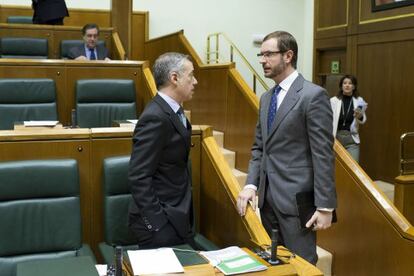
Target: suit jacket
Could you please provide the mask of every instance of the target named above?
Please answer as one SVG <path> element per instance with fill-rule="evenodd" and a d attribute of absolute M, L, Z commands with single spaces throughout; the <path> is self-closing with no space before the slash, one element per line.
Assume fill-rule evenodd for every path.
<path fill-rule="evenodd" d="M 68 55 L 69 59 L 74 59 L 80 56 L 87 56 L 85 51 L 85 47 L 83 43 L 82 45 L 77 46 L 70 49 Z M 100 60 L 104 60 L 107 56 L 108 58 L 108 52 L 107 48 L 101 45 L 96 45 L 97 53 L 97 59 Z"/>
<path fill-rule="evenodd" d="M 258 186 L 259 207 L 263 207 L 266 185 L 269 185 L 268 189 L 273 199 L 272 203 L 283 213 L 290 215 L 298 215 L 296 203 L 296 193 L 301 192 L 307 192 L 314 191 L 314 202 L 316 207 L 323 208 L 336 208 L 336 196 L 334 180 L 334 167 L 332 121 L 332 112 L 326 90 L 306 80 L 299 74 L 292 84 L 280 106 L 277 111 L 275 120 L 269 132 L 267 128 L 267 120 L 271 94 L 274 88 L 263 94 L 260 100 L 260 106 L 255 141 L 252 148 L 252 157 L 249 164 L 249 171 L 246 183 Z"/>
<path fill-rule="evenodd" d="M 339 119 L 342 105 L 342 100 L 335 96 L 330 99 L 331 106 L 333 111 L 333 135 L 336 136 L 337 132 Z M 359 125 L 365 123 L 367 118 L 363 108 L 363 116 L 362 120 L 359 120 L 354 118 L 353 122 L 351 124 L 350 129 L 351 135 L 355 143 L 358 144 L 360 143 L 360 139 L 358 131 L 359 129 Z M 354 109 L 358 107 L 359 103 L 364 102 L 363 98 L 361 97 L 357 97 L 359 98 L 352 97 L 352 98 Z"/>
<path fill-rule="evenodd" d="M 129 226 L 136 224 L 144 225 L 147 231 L 156 231 L 162 228 L 167 222 L 171 223 L 179 235 L 184 238 L 191 236 L 193 217 L 191 183 L 191 176 L 189 172 L 189 156 L 191 140 L 191 124 L 187 121 L 188 130 L 184 126 L 178 116 L 160 96 L 156 95 L 143 112 L 139 119 L 134 132 L 132 153 L 129 168 L 129 182 L 133 199 L 129 209 Z"/>
<path fill-rule="evenodd" d="M 33 20 L 34 23 L 40 23 L 55 19 L 62 18 L 69 16 L 68 10 L 66 5 L 65 0 L 32 0 L 32 6 L 34 11 Z"/>

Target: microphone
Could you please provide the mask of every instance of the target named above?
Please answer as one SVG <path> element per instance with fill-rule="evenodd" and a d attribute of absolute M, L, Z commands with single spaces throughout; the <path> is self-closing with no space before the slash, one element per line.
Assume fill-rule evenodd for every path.
<path fill-rule="evenodd" d="M 121 246 L 116 246 L 115 249 L 115 276 L 123 276 L 122 266 L 123 258 L 123 251 Z"/>
<path fill-rule="evenodd" d="M 277 256 L 278 235 L 278 230 L 276 229 L 272 229 L 271 246 L 271 257 L 269 261 L 268 259 L 268 263 L 272 265 L 276 265 L 279 264 L 279 261 L 276 256 Z"/>
<path fill-rule="evenodd" d="M 77 116 L 76 109 L 72 109 L 71 112 L 71 128 L 77 128 Z"/>

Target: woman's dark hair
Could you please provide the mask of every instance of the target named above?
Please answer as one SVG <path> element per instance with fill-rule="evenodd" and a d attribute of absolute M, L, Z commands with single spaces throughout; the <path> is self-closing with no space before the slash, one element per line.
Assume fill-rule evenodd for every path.
<path fill-rule="evenodd" d="M 345 79 L 350 79 L 354 87 L 353 93 L 352 96 L 356 98 L 359 97 L 359 94 L 357 90 L 357 80 L 355 76 L 351 75 L 345 75 L 340 79 L 339 84 L 339 90 L 337 94 L 337 97 L 342 100 L 343 94 L 342 86 Z"/>

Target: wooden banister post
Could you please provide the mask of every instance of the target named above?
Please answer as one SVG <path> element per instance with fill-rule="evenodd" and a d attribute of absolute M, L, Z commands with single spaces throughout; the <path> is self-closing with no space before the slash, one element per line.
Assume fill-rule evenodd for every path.
<path fill-rule="evenodd" d="M 130 56 L 131 46 L 132 14 L 132 10 L 133 6 L 132 4 L 132 0 L 111 0 L 111 26 L 117 30 L 122 43 L 125 49 L 126 54 L 129 59 Z"/>
<path fill-rule="evenodd" d="M 407 219 L 411 224 L 414 224 L 414 175 L 401 175 L 395 178 L 395 189 L 394 204 Z"/>

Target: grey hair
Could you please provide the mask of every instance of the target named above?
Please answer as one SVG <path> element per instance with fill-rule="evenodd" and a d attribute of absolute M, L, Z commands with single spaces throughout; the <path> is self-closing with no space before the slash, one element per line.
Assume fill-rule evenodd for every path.
<path fill-rule="evenodd" d="M 190 56 L 179 53 L 173 52 L 167 52 L 158 57 L 155 62 L 153 66 L 153 75 L 156 83 L 157 89 L 164 87 L 169 81 L 169 77 L 172 72 L 182 73 L 183 67 L 185 60 L 191 61 Z"/>

